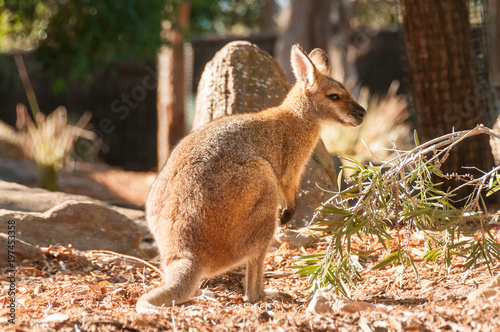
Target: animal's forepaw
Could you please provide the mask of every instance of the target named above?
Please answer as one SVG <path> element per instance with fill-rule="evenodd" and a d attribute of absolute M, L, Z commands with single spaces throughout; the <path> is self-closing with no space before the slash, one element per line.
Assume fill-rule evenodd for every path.
<path fill-rule="evenodd" d="M 295 211 L 290 209 L 287 209 L 280 211 L 279 219 L 281 225 L 285 225 L 287 223 L 291 220 L 293 216 Z"/>

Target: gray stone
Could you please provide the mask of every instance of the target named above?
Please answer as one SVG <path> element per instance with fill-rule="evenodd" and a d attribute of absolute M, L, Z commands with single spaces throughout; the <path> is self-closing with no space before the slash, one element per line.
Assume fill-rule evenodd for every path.
<path fill-rule="evenodd" d="M 42 213 L 38 212 L 28 212 L 0 209 L 0 229 L 7 229 L 9 220 L 14 220 L 16 224 L 16 238 L 23 241 L 40 246 L 48 246 L 52 244 L 61 244 L 65 246 L 71 245 L 75 248 L 81 250 L 109 250 L 121 253 L 140 256 L 139 244 L 141 240 L 141 231 L 135 223 L 123 215 L 105 206 L 89 202 L 80 202 L 71 200 L 60 204 Z"/>
<path fill-rule="evenodd" d="M 335 294 L 335 292 L 327 288 L 322 288 L 317 290 L 313 298 L 306 309 L 306 312 L 312 314 L 329 314 L 342 312 L 353 313 L 375 307 L 371 304 L 366 302 L 358 301 L 351 301 L 340 295 Z"/>
<path fill-rule="evenodd" d="M 145 212 L 142 210 L 133 209 L 115 206 L 108 206 L 113 210 L 125 216 L 131 220 L 138 225 L 141 231 L 143 238 L 152 239 L 152 235 L 150 233 L 149 227 L 145 216 Z"/>
<path fill-rule="evenodd" d="M 290 85 L 278 63 L 267 53 L 261 50 L 253 44 L 243 41 L 236 41 L 228 44 L 218 52 L 206 66 L 199 83 L 193 122 L 193 129 L 217 118 L 233 114 L 256 112 L 281 104 L 290 89 Z M 292 227 L 299 228 L 308 224 L 313 216 L 316 208 L 332 195 L 328 191 L 335 191 L 337 178 L 334 162 L 320 139 L 306 167 L 299 191 L 295 215 L 291 222 Z"/>
<path fill-rule="evenodd" d="M 289 249 L 307 248 L 314 244 L 319 238 L 314 238 L 305 227 L 300 229 L 296 230 L 291 229 L 279 228 L 277 232 L 274 237 L 274 241 L 269 246 L 278 248 L 283 243 L 288 243 Z"/>
<path fill-rule="evenodd" d="M 32 188 L 12 182 L 0 181 L 0 209 L 29 212 L 43 212 L 49 210 L 55 206 L 70 200 L 82 202 L 92 202 L 96 204 L 104 204 L 104 203 L 86 196 L 69 194 L 60 192 L 54 192 L 39 188 Z"/>
<path fill-rule="evenodd" d="M 8 234 L 0 232 L 0 246 L 3 250 L 0 250 L 0 268 L 4 268 L 9 267 L 9 259 L 8 255 L 10 250 L 14 253 L 15 265 L 19 264 L 23 260 L 28 259 L 34 261 L 42 261 L 46 259 L 43 253 L 39 247 L 18 239 L 13 240 L 9 240 Z M 16 244 L 13 245 L 12 241 Z M 12 245 L 12 250 L 10 249 Z"/>
<path fill-rule="evenodd" d="M 155 243 L 152 239 L 151 241 L 153 242 L 143 241 L 140 244 L 140 250 L 143 255 L 146 259 L 153 259 L 159 255 L 159 253 L 156 242 Z"/>
<path fill-rule="evenodd" d="M 500 275 L 498 275 L 485 285 L 475 290 L 468 294 L 467 298 L 469 302 L 483 301 L 491 297 L 500 297 Z"/>
<path fill-rule="evenodd" d="M 205 67 L 198 86 L 193 123 L 193 130 L 206 123 L 220 117 L 233 114 L 257 112 L 270 107 L 279 106 L 290 89 L 290 85 L 278 63 L 266 52 L 261 50 L 255 45 L 245 41 L 234 41 L 223 47 Z"/>
<path fill-rule="evenodd" d="M 140 228 L 142 233 L 145 237 L 149 236 L 149 229 L 145 217 L 145 213 L 141 210 L 131 209 L 110 205 L 98 200 L 82 195 L 77 195 L 50 191 L 39 188 L 32 188 L 12 182 L 0 181 L 0 209 L 29 212 L 44 212 L 60 204 L 70 200 L 81 202 L 90 202 L 107 207 L 119 213 L 124 215 L 136 223 Z"/>

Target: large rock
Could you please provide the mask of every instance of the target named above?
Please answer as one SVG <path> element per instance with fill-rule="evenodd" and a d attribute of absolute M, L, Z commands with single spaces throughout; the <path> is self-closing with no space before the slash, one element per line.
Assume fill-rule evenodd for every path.
<path fill-rule="evenodd" d="M 205 68 L 198 87 L 193 124 L 193 130 L 214 119 L 227 115 L 260 111 L 281 104 L 290 89 L 290 85 L 278 63 L 267 53 L 259 49 L 256 45 L 243 41 L 236 41 L 228 44 L 218 52 Z M 294 228 L 303 227 L 309 223 L 317 207 L 332 195 L 324 190 L 331 191 L 336 190 L 336 173 L 334 164 L 322 141 L 320 139 L 306 167 L 298 195 L 297 210 L 291 223 Z"/>
<path fill-rule="evenodd" d="M 307 248 L 311 246 L 319 240 L 319 237 L 315 237 L 310 233 L 306 227 L 296 230 L 285 228 L 279 228 L 276 233 L 269 247 L 279 248 L 283 243 L 287 243 L 290 249 L 294 249 Z"/>
<path fill-rule="evenodd" d="M 124 215 L 139 225 L 144 236 L 149 236 L 149 229 L 145 218 L 144 211 L 140 210 L 126 208 L 109 205 L 99 200 L 94 199 L 87 196 L 70 194 L 59 192 L 54 192 L 39 188 L 32 188 L 12 182 L 8 182 L 0 180 L 0 209 L 28 212 L 44 212 L 58 205 L 70 200 L 81 202 L 91 202 L 97 205 L 101 205 L 109 208 Z"/>
<path fill-rule="evenodd" d="M 28 243 L 37 246 L 46 246 L 59 243 L 65 245 L 71 245 L 79 250 L 100 249 L 141 256 L 142 251 L 138 248 L 142 237 L 141 232 L 145 235 L 149 234 L 143 211 L 116 207 L 82 195 L 75 195 L 58 192 L 53 192 L 37 188 L 32 188 L 17 184 L 0 180 L 0 231 L 7 230 L 8 220 L 16 220 L 16 240 L 20 243 L 15 249 L 23 250 L 15 253 L 27 258 L 37 259 L 36 248 L 29 247 Z M 0 245 L 4 239 L 3 234 L 0 238 Z M 0 257 L 0 262 L 6 259 Z"/>
<path fill-rule="evenodd" d="M 478 302 L 483 301 L 491 297 L 500 297 L 500 275 L 498 275 L 490 280 L 488 283 L 481 287 L 475 290 L 468 294 L 467 298 L 469 302 Z"/>
<path fill-rule="evenodd" d="M 280 105 L 290 89 L 290 85 L 280 67 L 269 54 L 261 50 L 255 45 L 245 41 L 234 41 L 223 47 L 205 67 L 198 86 L 193 123 L 193 130 L 212 120 L 223 116 L 242 113 L 257 112 L 267 108 Z"/>
<path fill-rule="evenodd" d="M 91 202 L 79 202 L 70 200 L 56 206 L 43 213 L 15 211 L 0 209 L 0 229 L 8 230 L 9 220 L 15 221 L 15 227 L 16 239 L 40 246 L 47 246 L 54 244 L 71 245 L 78 250 L 108 250 L 131 255 L 140 255 L 138 250 L 142 235 L 139 227 L 132 221 L 123 215 L 102 205 Z"/>
<path fill-rule="evenodd" d="M 9 261 L 10 261 L 9 257 L 10 251 L 14 253 L 15 262 L 14 266 L 23 260 L 27 259 L 33 261 L 42 261 L 46 259 L 43 253 L 39 247 L 18 239 L 13 240 L 9 240 L 8 234 L 4 233 L 0 233 L 0 247 L 4 250 L 0 250 L 0 268 L 5 268 L 10 267 Z"/>
<path fill-rule="evenodd" d="M 69 200 L 91 202 L 98 204 L 104 204 L 104 203 L 86 196 L 69 194 L 60 192 L 54 192 L 39 188 L 32 188 L 12 182 L 9 182 L 0 180 L 0 209 L 29 212 L 44 212 L 56 206 Z"/>

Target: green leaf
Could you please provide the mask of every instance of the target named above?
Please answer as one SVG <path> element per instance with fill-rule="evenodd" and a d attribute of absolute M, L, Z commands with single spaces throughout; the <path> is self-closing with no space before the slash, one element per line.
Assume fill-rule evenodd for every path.
<path fill-rule="evenodd" d="M 351 161 L 357 165 L 358 165 L 360 171 L 361 170 L 365 170 L 365 168 L 362 164 L 352 157 L 348 156 L 346 157 L 345 158 Z M 358 170 L 357 168 L 356 170 Z"/>
<path fill-rule="evenodd" d="M 340 169 L 340 170 L 337 177 L 337 187 L 339 191 L 341 190 L 343 183 L 343 169 Z"/>
<path fill-rule="evenodd" d="M 442 253 L 443 248 L 441 247 L 438 248 L 436 248 L 424 254 L 424 263 L 426 263 L 430 260 L 432 260 L 436 263 L 437 259 Z"/>
<path fill-rule="evenodd" d="M 348 211 L 347 211 L 344 209 L 329 205 L 325 205 L 320 208 L 320 211 L 324 213 L 335 215 L 341 215 L 345 216 L 350 215 L 352 214 Z"/>
<path fill-rule="evenodd" d="M 391 254 L 377 264 L 370 269 L 372 270 L 376 270 L 381 268 L 391 263 L 399 261 L 399 251 L 395 251 L 395 252 Z"/>
<path fill-rule="evenodd" d="M 497 185 L 491 189 L 487 191 L 486 197 L 488 197 L 494 194 L 500 190 L 500 185 Z"/>
<path fill-rule="evenodd" d="M 414 271 L 416 275 L 418 283 L 420 284 L 420 278 L 418 270 L 415 264 L 412 256 L 408 253 L 406 253 L 407 260 L 408 260 Z"/>

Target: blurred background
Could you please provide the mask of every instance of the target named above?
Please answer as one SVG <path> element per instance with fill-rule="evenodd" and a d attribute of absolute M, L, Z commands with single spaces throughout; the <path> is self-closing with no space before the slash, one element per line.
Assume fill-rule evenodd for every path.
<path fill-rule="evenodd" d="M 272 55 L 283 68 L 287 77 L 293 80 L 289 62 L 290 47 L 298 42 L 307 52 L 317 47 L 327 50 L 330 56 L 333 77 L 343 82 L 369 111 L 364 126 L 357 129 L 331 127 L 324 129 L 323 140 L 332 155 L 350 155 L 362 162 L 377 163 L 391 155 L 393 146 L 403 149 L 413 146 L 413 129 L 417 129 L 422 141 L 456 130 L 470 129 L 480 122 L 492 127 L 498 114 L 497 98 L 500 80 L 500 6 L 498 1 L 457 0 L 316 0 L 312 1 L 290 0 L 122 0 L 0 0 L 0 164 L 15 159 L 34 158 L 38 165 L 56 164 L 54 172 L 59 172 L 63 164 L 99 163 L 139 172 L 154 171 L 161 166 L 172 147 L 189 131 L 198 83 L 205 65 L 219 49 L 232 40 L 248 40 Z M 494 161 L 487 138 L 462 149 L 460 158 L 473 160 L 478 168 L 489 168 Z M 167 130 L 158 137 L 158 119 L 165 119 Z M 4 178 L 27 182 L 21 174 L 8 174 Z M 48 137 L 56 141 L 55 148 L 46 148 Z M 64 137 L 62 128 L 70 128 Z M 157 141 L 169 143 L 158 147 Z"/>

